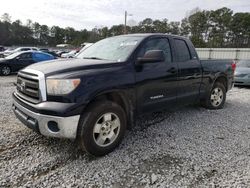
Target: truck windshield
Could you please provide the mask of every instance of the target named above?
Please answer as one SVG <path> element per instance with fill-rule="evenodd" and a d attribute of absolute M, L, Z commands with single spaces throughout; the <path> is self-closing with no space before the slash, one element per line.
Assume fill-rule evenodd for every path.
<path fill-rule="evenodd" d="M 250 68 L 250 61 L 238 61 L 240 62 L 236 65 L 239 67 L 243 67 Z"/>
<path fill-rule="evenodd" d="M 88 48 L 77 55 L 77 58 L 90 59 L 105 60 L 109 60 L 118 62 L 122 62 L 126 60 L 135 48 L 143 38 L 144 37 L 132 36 L 116 36 L 118 37 L 113 37 L 105 39 L 102 40 L 97 42 Z"/>

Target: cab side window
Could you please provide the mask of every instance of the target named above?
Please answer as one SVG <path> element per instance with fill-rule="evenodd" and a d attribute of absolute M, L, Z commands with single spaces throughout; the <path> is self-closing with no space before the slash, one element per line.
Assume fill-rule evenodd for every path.
<path fill-rule="evenodd" d="M 170 62 L 172 61 L 171 50 L 170 45 L 168 39 L 164 38 L 154 38 L 156 39 L 151 39 L 146 42 L 143 46 L 139 52 L 137 57 L 143 57 L 146 52 L 150 50 L 162 50 L 164 52 L 165 58 L 165 62 Z"/>

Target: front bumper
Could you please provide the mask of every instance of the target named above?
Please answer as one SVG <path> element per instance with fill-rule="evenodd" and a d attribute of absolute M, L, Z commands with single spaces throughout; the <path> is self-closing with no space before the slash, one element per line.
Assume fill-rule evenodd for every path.
<path fill-rule="evenodd" d="M 235 77 L 234 83 L 235 85 L 250 86 L 250 78 L 243 78 Z"/>
<path fill-rule="evenodd" d="M 80 117 L 80 115 L 76 115 L 67 117 L 54 116 L 50 115 L 46 115 L 38 113 L 36 113 L 26 108 L 21 105 L 15 100 L 13 100 L 13 110 L 17 118 L 28 127 L 40 133 L 45 136 L 62 138 L 75 139 L 77 134 L 77 130 L 78 124 Z"/>

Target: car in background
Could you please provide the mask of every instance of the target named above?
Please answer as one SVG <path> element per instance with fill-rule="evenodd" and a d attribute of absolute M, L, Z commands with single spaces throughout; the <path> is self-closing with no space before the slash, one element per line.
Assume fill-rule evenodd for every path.
<path fill-rule="evenodd" d="M 5 50 L 4 46 L 0 46 L 0 52 L 6 51 Z"/>
<path fill-rule="evenodd" d="M 70 52 L 67 50 L 58 50 L 54 53 L 56 53 L 58 57 L 61 57 L 62 54 Z"/>
<path fill-rule="evenodd" d="M 85 50 L 94 44 L 95 43 L 87 43 L 86 45 L 85 43 L 85 47 L 84 45 L 81 50 L 75 55 L 76 57 L 80 54 Z"/>
<path fill-rule="evenodd" d="M 39 51 L 46 53 L 48 53 L 50 50 L 46 48 L 39 48 Z"/>
<path fill-rule="evenodd" d="M 78 48 L 77 50 L 73 50 L 67 53 L 65 53 L 61 54 L 61 57 L 64 58 L 71 58 L 75 57 L 75 55 L 80 51 Z"/>
<path fill-rule="evenodd" d="M 23 52 L 18 52 L 8 56 L 0 59 L 0 75 L 6 76 L 12 74 L 10 73 L 16 72 L 34 63 L 40 62 L 43 61 L 51 60 L 55 59 L 55 57 L 49 54 L 43 52 L 35 51 L 27 51 Z"/>
<path fill-rule="evenodd" d="M 70 58 L 77 57 L 78 55 L 89 47 L 93 45 L 95 43 L 85 43 L 81 45 L 81 48 L 73 50 L 67 53 L 64 53 L 60 56 L 63 58 Z"/>
<path fill-rule="evenodd" d="M 237 63 L 237 67 L 235 73 L 235 79 L 234 83 L 235 85 L 250 86 L 250 60 L 242 60 Z"/>
<path fill-rule="evenodd" d="M 48 48 L 40 48 L 39 51 L 53 55 L 56 59 L 57 58 L 59 57 L 57 53 L 55 51 L 47 49 Z"/>
<path fill-rule="evenodd" d="M 0 58 L 3 58 L 4 56 L 4 52 L 6 49 L 2 46 L 0 46 Z"/>
<path fill-rule="evenodd" d="M 19 52 L 28 51 L 32 50 L 33 51 L 38 51 L 39 49 L 35 47 L 21 47 L 17 48 L 13 50 L 7 50 L 2 53 L 4 55 L 1 57 L 6 57 L 12 54 Z"/>

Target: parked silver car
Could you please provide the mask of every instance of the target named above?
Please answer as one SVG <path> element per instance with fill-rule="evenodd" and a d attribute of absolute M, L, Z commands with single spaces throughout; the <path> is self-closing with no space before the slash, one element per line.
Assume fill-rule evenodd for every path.
<path fill-rule="evenodd" d="M 250 60 L 241 60 L 241 62 L 240 60 L 238 64 L 237 62 L 237 65 L 235 73 L 235 85 L 250 86 Z"/>
<path fill-rule="evenodd" d="M 19 52 L 26 51 L 31 51 L 29 50 L 34 51 L 38 51 L 39 49 L 35 47 L 20 47 L 18 48 L 17 48 L 13 50 L 12 49 L 6 50 L 0 54 L 0 57 L 6 57 L 12 54 Z"/>

